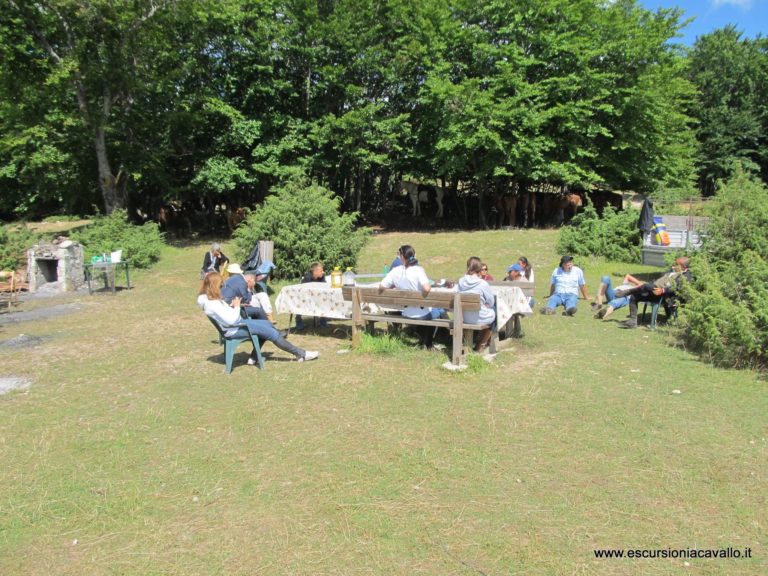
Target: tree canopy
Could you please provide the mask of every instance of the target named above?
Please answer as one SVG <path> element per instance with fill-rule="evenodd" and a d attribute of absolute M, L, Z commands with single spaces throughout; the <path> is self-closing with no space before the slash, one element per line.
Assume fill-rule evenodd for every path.
<path fill-rule="evenodd" d="M 732 29 L 700 39 L 690 56 L 671 43 L 682 24 L 680 10 L 647 11 L 634 0 L 389 0 L 385 2 L 357 0 L 0 0 L 0 213 L 7 215 L 140 208 L 149 211 L 170 200 L 233 206 L 260 203 L 273 186 L 299 171 L 336 193 L 346 209 L 365 212 L 382 206 L 395 181 L 405 173 L 419 178 L 471 182 L 481 187 L 545 183 L 585 188 L 600 186 L 649 192 L 663 186 L 683 187 L 721 177 L 734 158 L 748 158 L 765 174 L 766 109 L 757 96 L 765 91 L 766 63 L 765 42 L 740 40 Z M 736 96 L 724 101 L 723 90 Z"/>

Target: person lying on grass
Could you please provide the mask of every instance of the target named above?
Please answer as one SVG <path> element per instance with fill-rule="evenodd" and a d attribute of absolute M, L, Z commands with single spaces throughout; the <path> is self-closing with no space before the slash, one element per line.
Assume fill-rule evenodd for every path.
<path fill-rule="evenodd" d="M 198 304 L 206 315 L 214 319 L 225 332 L 226 337 L 234 334 L 242 324 L 247 325 L 251 332 L 261 339 L 273 342 L 277 347 L 291 354 L 300 362 L 316 359 L 320 354 L 316 351 L 310 351 L 304 350 L 288 342 L 282 334 L 267 320 L 245 319 L 241 318 L 241 299 L 237 297 L 233 298 L 231 305 L 227 304 L 221 296 L 222 276 L 217 272 L 210 272 L 204 278 L 198 295 Z M 255 350 L 247 362 L 251 365 L 257 364 Z"/>

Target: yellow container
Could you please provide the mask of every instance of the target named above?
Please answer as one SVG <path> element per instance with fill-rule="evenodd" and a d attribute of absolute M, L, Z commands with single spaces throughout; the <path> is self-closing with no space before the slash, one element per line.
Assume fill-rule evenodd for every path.
<path fill-rule="evenodd" d="M 331 273 L 331 288 L 342 288 L 342 273 L 339 266 L 335 267 Z"/>

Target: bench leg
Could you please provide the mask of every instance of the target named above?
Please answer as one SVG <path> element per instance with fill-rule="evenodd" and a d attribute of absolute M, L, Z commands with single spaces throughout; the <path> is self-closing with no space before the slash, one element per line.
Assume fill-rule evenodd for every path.
<path fill-rule="evenodd" d="M 463 330 L 454 327 L 453 332 L 452 355 L 452 363 L 457 366 L 462 363 L 463 349 Z"/>

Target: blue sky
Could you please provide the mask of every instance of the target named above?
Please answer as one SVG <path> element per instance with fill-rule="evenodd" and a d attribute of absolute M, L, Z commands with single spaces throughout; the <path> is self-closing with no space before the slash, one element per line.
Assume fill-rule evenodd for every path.
<path fill-rule="evenodd" d="M 738 30 L 742 32 L 742 37 L 755 38 L 759 33 L 764 37 L 768 36 L 768 0 L 638 0 L 638 3 L 649 9 L 680 7 L 685 12 L 683 20 L 690 17 L 696 18 L 682 32 L 683 36 L 677 40 L 685 45 L 692 45 L 696 37 L 733 23 Z"/>

